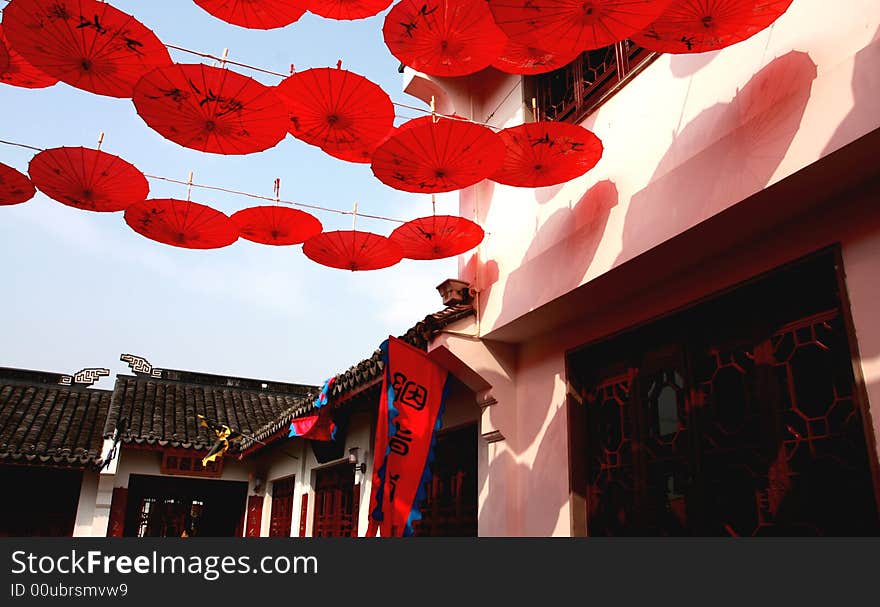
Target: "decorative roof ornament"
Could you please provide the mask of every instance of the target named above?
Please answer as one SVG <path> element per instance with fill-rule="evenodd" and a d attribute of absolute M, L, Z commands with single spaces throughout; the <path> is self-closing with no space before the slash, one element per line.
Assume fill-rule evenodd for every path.
<path fill-rule="evenodd" d="M 90 386 L 97 382 L 102 377 L 106 377 L 110 375 L 110 370 L 106 368 L 84 368 L 72 375 L 61 375 L 57 384 L 64 386 L 70 386 L 75 384 L 80 385 L 86 385 Z"/>
<path fill-rule="evenodd" d="M 156 378 L 162 378 L 162 370 L 154 367 L 144 358 L 136 355 L 128 354 L 121 354 L 120 360 L 127 363 L 131 370 L 137 375 L 144 375 Z"/>

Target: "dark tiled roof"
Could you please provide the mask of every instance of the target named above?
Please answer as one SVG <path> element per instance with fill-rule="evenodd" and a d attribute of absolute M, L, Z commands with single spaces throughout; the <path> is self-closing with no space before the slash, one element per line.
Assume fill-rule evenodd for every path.
<path fill-rule="evenodd" d="M 380 381 L 383 364 L 381 360 L 381 352 L 377 349 L 371 355 L 337 376 L 330 394 L 331 405 L 353 392 L 360 390 Z M 436 333 L 455 321 L 471 316 L 476 312 L 470 303 L 451 306 L 433 314 L 428 315 L 412 327 L 399 338 L 425 351 L 430 340 Z M 303 399 L 292 406 L 281 415 L 256 430 L 253 436 L 261 441 L 270 437 L 287 427 L 292 419 L 308 414 L 314 410 L 314 397 Z M 253 441 L 243 441 L 243 447 L 253 446 Z"/>
<path fill-rule="evenodd" d="M 102 433 L 111 399 L 111 391 L 92 389 L 79 385 L 65 386 L 59 385 L 64 375 L 47 372 L 0 368 L 0 462 L 26 463 L 82 467 L 99 465 L 103 442 Z"/>
<path fill-rule="evenodd" d="M 314 386 L 221 376 L 184 371 L 161 369 L 161 379 L 146 374 L 118 375 L 104 433 L 105 437 L 112 436 L 118 426 L 122 442 L 199 449 L 209 449 L 216 439 L 213 432 L 199 425 L 197 415 L 225 424 L 247 435 L 278 417 L 305 398 L 315 398 L 319 389 Z"/>

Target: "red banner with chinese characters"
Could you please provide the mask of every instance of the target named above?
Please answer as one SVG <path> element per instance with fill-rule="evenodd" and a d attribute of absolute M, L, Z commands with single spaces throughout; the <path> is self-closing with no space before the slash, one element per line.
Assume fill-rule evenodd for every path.
<path fill-rule="evenodd" d="M 425 496 L 425 486 L 430 480 L 436 433 L 440 427 L 448 373 L 429 359 L 424 352 L 398 339 L 391 337 L 381 347 L 385 364 L 374 451 L 373 478 L 370 503 L 370 525 L 366 535 L 375 535 L 377 529 L 383 537 L 413 535 L 413 524 L 422 517 L 418 506 Z"/>

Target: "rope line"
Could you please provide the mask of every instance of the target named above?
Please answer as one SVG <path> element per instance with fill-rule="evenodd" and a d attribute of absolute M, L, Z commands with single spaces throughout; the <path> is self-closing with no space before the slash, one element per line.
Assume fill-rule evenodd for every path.
<path fill-rule="evenodd" d="M 156 175 L 144 173 L 144 176 L 150 179 L 214 191 L 275 203 L 279 203 L 346 216 L 350 216 L 356 213 L 352 210 L 346 210 L 318 205 L 287 200 L 271 196 L 266 196 L 219 186 L 198 183 Z M 374 214 L 364 213 L 358 211 L 356 216 L 360 217 L 403 224 L 406 220 Z M 18 147 L 38 152 L 44 151 L 44 149 L 26 144 L 4 140 L 0 140 L 0 144 Z"/>

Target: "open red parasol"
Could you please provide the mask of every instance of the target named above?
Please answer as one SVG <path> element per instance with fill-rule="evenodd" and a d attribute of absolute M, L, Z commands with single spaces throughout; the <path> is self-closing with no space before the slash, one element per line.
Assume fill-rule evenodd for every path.
<path fill-rule="evenodd" d="M 394 108 L 389 96 L 379 86 L 362 76 L 340 68 L 315 68 L 293 74 L 277 85 L 276 90 L 287 106 L 290 117 L 289 132 L 301 140 L 329 151 L 351 151 L 377 144 L 393 128 Z"/>
<path fill-rule="evenodd" d="M 691 0 L 673 0 L 672 4 L 654 21 L 642 31 L 632 36 L 633 42 L 650 50 L 666 53 L 698 53 L 720 49 L 747 39 L 768 27 L 788 9 L 793 0 L 702 0 L 698 2 Z"/>
<path fill-rule="evenodd" d="M 164 68 L 159 68 L 145 75 L 136 85 L 133 100 L 139 114 L 149 126 L 165 137 L 183 146 L 201 151 L 228 155 L 253 153 L 273 147 L 285 137 L 287 132 L 288 116 L 285 105 L 273 90 L 251 78 L 226 69 L 197 64 L 178 64 Z"/>
<path fill-rule="evenodd" d="M 367 18 L 376 15 L 387 8 L 393 0 L 309 0 L 308 11 L 323 17 L 338 20 L 354 20 Z"/>
<path fill-rule="evenodd" d="M 297 21 L 306 11 L 303 1 L 279 0 L 194 0 L 195 4 L 216 18 L 231 24 L 251 29 L 267 30 L 284 27 Z"/>
<path fill-rule="evenodd" d="M 239 230 L 241 237 L 251 241 L 263 244 L 280 246 L 299 244 L 320 233 L 323 229 L 320 221 L 311 214 L 298 210 L 285 207 L 273 206 L 259 206 L 241 210 L 233 214 L 230 218 Z"/>
<path fill-rule="evenodd" d="M 384 40 L 391 53 L 407 66 L 429 75 L 452 77 L 472 74 L 489 66 L 506 44 L 505 36 L 495 24 L 485 2 L 470 0 L 402 0 L 387 13 L 383 28 Z"/>
<path fill-rule="evenodd" d="M 317 263 L 330 267 L 355 271 L 382 269 L 394 265 L 402 259 L 403 252 L 400 246 L 387 238 L 373 233 L 353 230 L 323 232 L 306 241 L 303 246 L 304 254 Z"/>
<path fill-rule="evenodd" d="M 508 38 L 508 43 L 492 64 L 495 68 L 507 73 L 522 75 L 533 75 L 545 73 L 561 68 L 575 60 L 581 51 L 577 49 L 569 50 L 565 52 L 551 51 L 520 43 Z"/>
<path fill-rule="evenodd" d="M 99 94 L 114 97 L 131 97 L 134 85 L 143 74 L 157 67 L 170 65 L 172 62 L 167 50 L 154 33 L 134 18 L 107 3 L 95 0 L 12 0 L 4 10 L 4 25 L 9 42 L 25 59 L 39 69 L 75 87 Z"/>
<path fill-rule="evenodd" d="M 7 53 L 8 60 L 5 69 L 0 71 L 0 83 L 8 84 L 14 86 L 33 89 L 49 87 L 57 83 L 58 79 L 51 76 L 31 65 L 22 56 L 9 46 L 1 25 L 0 26 L 0 45 Z"/>
<path fill-rule="evenodd" d="M 185 200 L 173 199 L 148 199 L 128 207 L 125 212 L 125 221 L 133 230 L 146 237 L 158 242 L 178 247 L 194 249 L 208 249 L 225 247 L 235 242 L 240 236 L 231 220 L 225 214 L 208 206 Z"/>
<path fill-rule="evenodd" d="M 35 188 L 27 176 L 10 166 L 0 163 L 0 206 L 7 206 L 19 204 L 30 200 L 35 194 Z"/>
<path fill-rule="evenodd" d="M 429 217 L 419 218 L 408 222 L 395 229 L 388 238 L 400 245 L 406 258 L 420 260 L 430 260 L 451 257 L 467 252 L 481 243 L 484 237 L 484 232 L 478 224 L 458 216 L 434 215 Z"/>
<path fill-rule="evenodd" d="M 503 164 L 490 178 L 496 182 L 519 187 L 541 187 L 562 183 L 584 174 L 598 163 L 603 153 L 602 143 L 596 135 L 580 126 L 567 123 L 541 121 L 504 129 L 498 133 L 507 148 Z"/>
<path fill-rule="evenodd" d="M 145 200 L 149 192 L 149 185 L 144 175 L 131 164 L 117 156 L 97 150 L 80 147 L 61 147 L 43 151 L 33 156 L 29 166 L 29 174 L 37 188 L 49 197 L 66 205 L 85 210 L 99 212 L 113 212 L 123 210 L 135 203 Z"/>
<path fill-rule="evenodd" d="M 504 158 L 505 149 L 502 140 L 488 128 L 474 123 L 450 119 L 441 119 L 436 122 L 421 122 L 415 127 L 400 126 L 394 134 L 373 152 L 372 171 L 379 180 L 395 189 L 418 193 L 436 193 L 452 191 L 470 186 L 486 178 L 498 169 Z"/>
<path fill-rule="evenodd" d="M 564 53 L 596 49 L 616 43 L 639 31 L 656 19 L 669 4 L 671 0 L 487 0 L 497 25 L 511 38 L 521 43 L 538 46 L 547 50 Z"/>
<path fill-rule="evenodd" d="M 9 52 L 7 48 L 4 40 L 0 36 L 0 74 L 4 73 L 9 67 L 10 63 L 10 59 Z"/>

